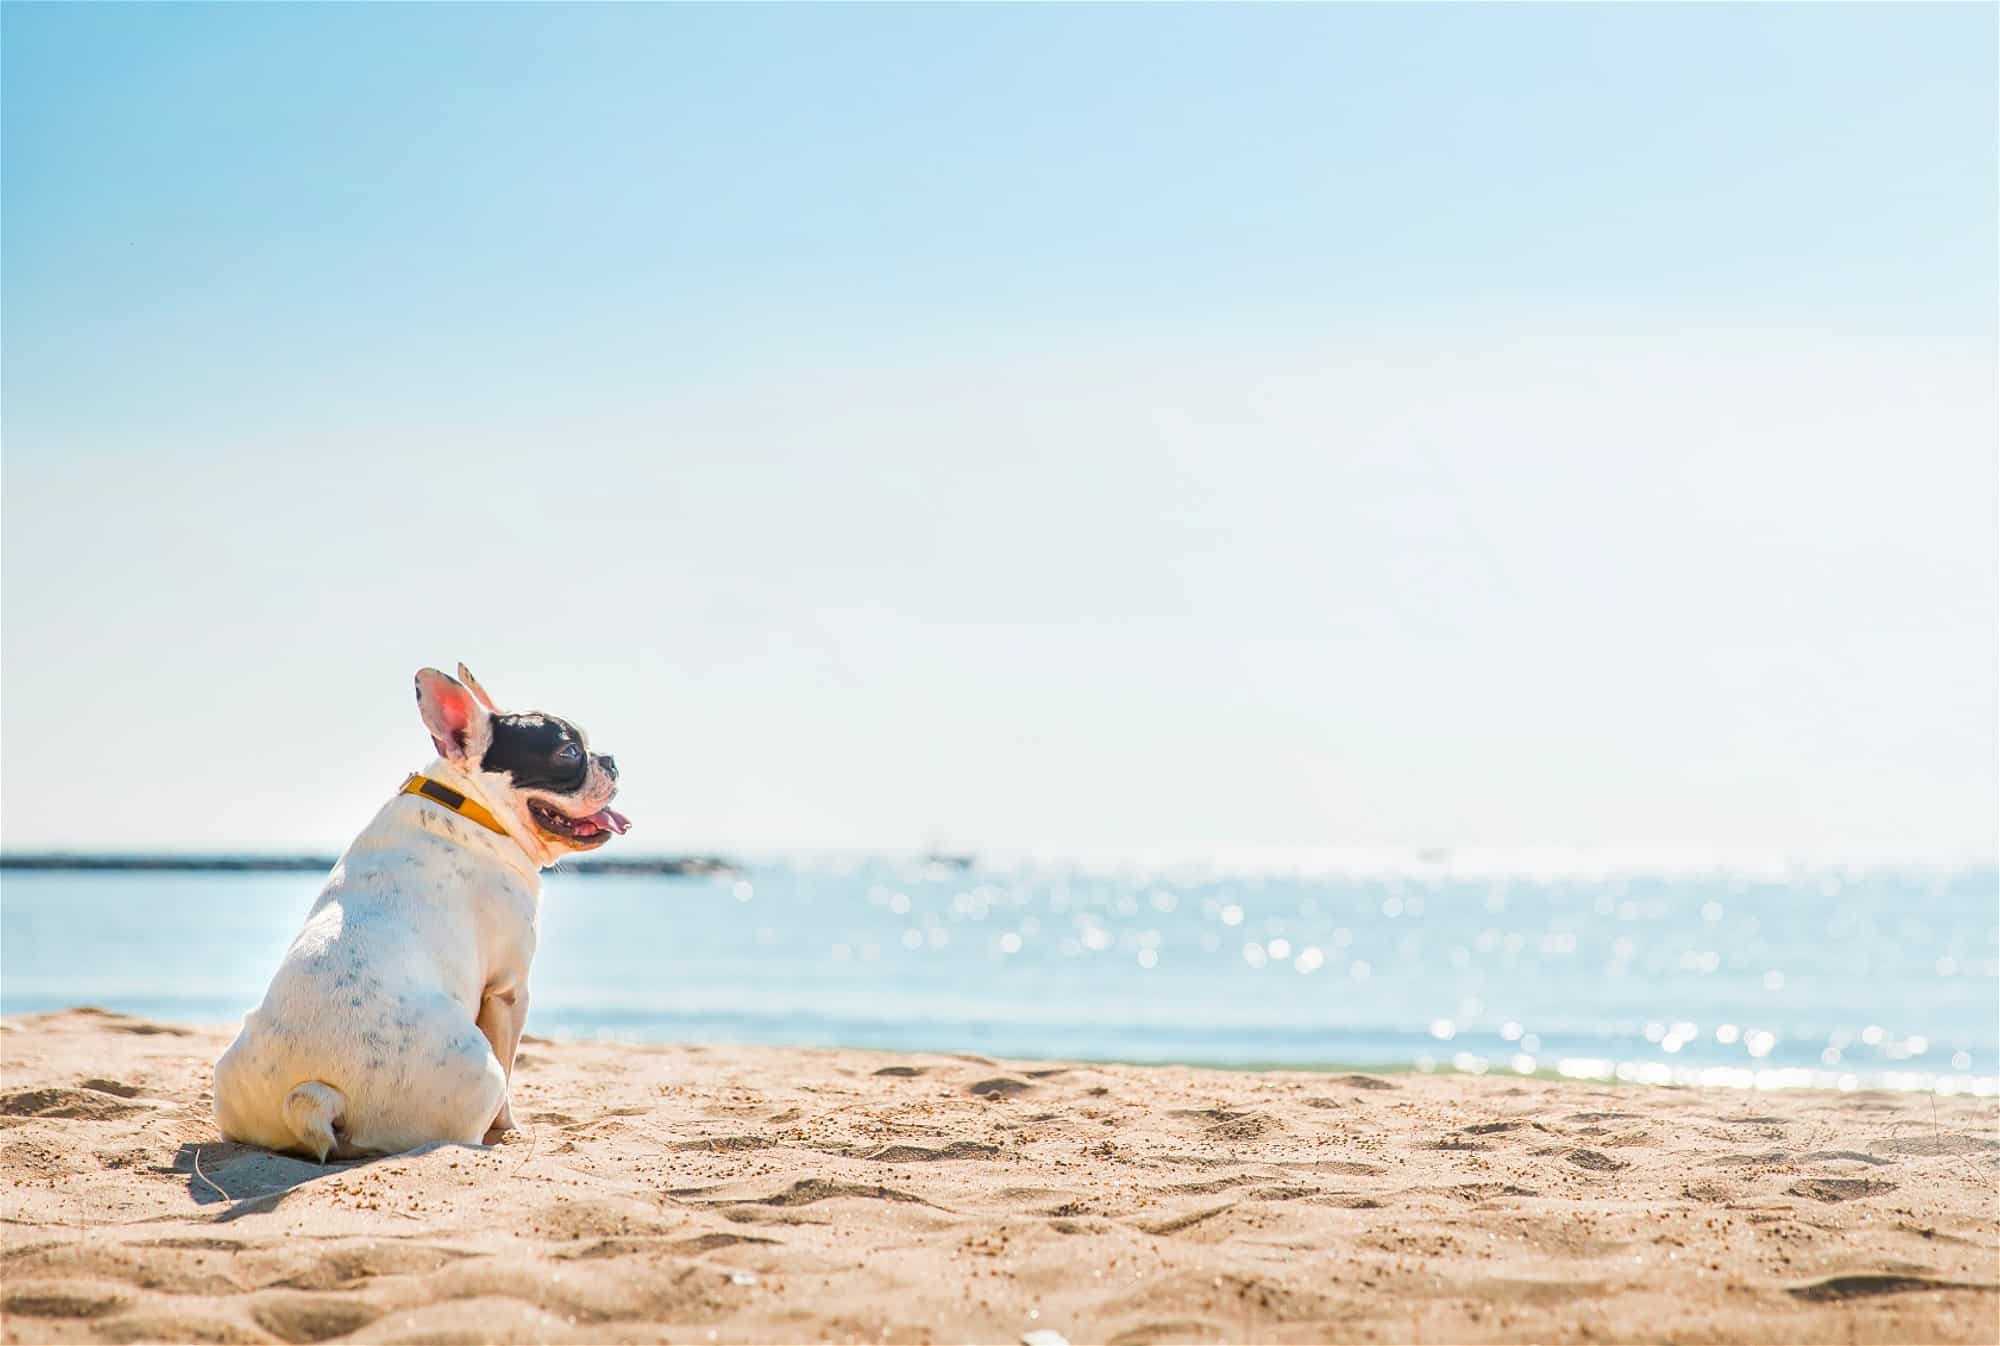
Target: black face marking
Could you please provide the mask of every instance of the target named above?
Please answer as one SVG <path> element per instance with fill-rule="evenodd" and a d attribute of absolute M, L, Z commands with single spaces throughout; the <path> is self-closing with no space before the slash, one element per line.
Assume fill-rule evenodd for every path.
<path fill-rule="evenodd" d="M 482 771 L 510 774 L 516 787 L 571 794 L 583 788 L 588 778 L 589 762 L 581 732 L 568 722 L 550 715 L 534 713 L 521 715 L 503 714 L 492 717 L 492 740 L 481 761 Z"/>

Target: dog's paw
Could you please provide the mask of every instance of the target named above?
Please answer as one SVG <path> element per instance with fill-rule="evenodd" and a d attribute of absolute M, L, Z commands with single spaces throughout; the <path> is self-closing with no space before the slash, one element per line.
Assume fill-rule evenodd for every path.
<path fill-rule="evenodd" d="M 482 1139 L 482 1143 L 489 1146 L 502 1143 L 503 1137 L 518 1130 L 511 1112 L 511 1102 L 504 1105 Z"/>

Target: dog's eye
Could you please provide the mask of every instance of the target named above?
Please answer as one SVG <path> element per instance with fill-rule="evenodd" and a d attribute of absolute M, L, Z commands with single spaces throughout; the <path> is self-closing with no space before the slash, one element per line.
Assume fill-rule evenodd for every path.
<path fill-rule="evenodd" d="M 575 742 L 566 742 L 557 748 L 554 755 L 557 759 L 565 761 L 575 761 L 581 757 L 581 749 Z"/>

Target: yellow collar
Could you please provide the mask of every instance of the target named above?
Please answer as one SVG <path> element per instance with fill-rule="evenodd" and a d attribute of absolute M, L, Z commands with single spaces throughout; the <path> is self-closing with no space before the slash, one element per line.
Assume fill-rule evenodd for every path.
<path fill-rule="evenodd" d="M 441 805 L 498 834 L 508 835 L 506 829 L 489 810 L 458 791 L 417 773 L 412 773 L 404 782 L 399 793 L 418 795 Z"/>

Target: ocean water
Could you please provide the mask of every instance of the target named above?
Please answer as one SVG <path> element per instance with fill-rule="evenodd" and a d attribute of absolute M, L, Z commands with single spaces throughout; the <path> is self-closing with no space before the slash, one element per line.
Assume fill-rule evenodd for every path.
<path fill-rule="evenodd" d="M 737 877 L 680 878 L 549 875 L 528 1031 L 558 1037 L 857 1046 L 1009 1056 L 1232 1065 L 1529 1071 L 1642 1082 L 2000 1091 L 2000 875 L 1994 868 L 1575 874 L 1477 873 L 1415 863 L 1389 872 L 1296 874 L 1030 866 L 963 869 L 911 859 L 759 863 Z M 85 1003 L 178 1022 L 229 1023 L 253 1005 L 319 887 L 310 874 L 15 873 L 0 874 L 0 1013 L 12 1015 Z"/>

